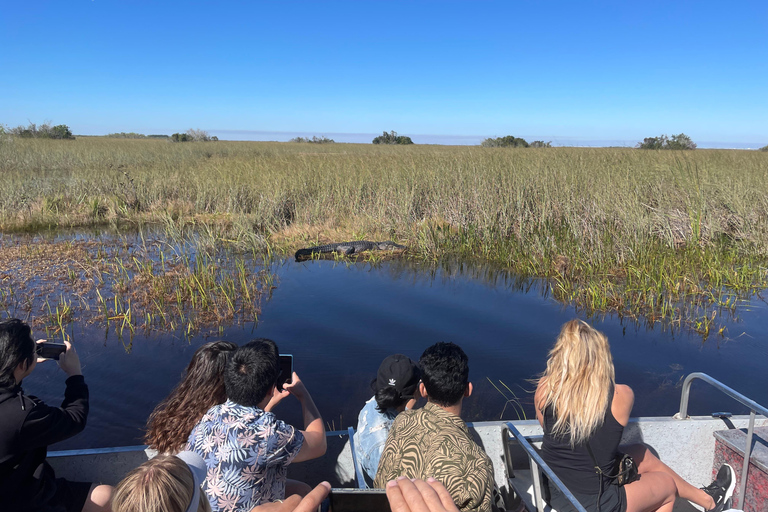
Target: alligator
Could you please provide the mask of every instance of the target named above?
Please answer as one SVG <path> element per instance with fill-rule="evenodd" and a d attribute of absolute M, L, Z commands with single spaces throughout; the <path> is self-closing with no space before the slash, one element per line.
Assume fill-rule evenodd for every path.
<path fill-rule="evenodd" d="M 295 254 L 296 261 L 301 261 L 305 259 L 311 258 L 313 254 L 323 254 L 336 252 L 345 255 L 356 254 L 364 251 L 379 250 L 405 250 L 406 246 L 397 244 L 392 241 L 373 242 L 371 241 L 352 241 L 348 242 L 335 243 L 307 248 L 299 249 Z"/>

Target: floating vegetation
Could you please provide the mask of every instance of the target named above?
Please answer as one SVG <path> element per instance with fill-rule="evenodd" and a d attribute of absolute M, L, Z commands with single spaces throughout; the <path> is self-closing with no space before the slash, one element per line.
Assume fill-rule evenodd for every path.
<path fill-rule="evenodd" d="M 5 316 L 29 319 L 36 329 L 44 330 L 49 337 L 67 337 L 67 326 L 75 321 L 101 325 L 116 332 L 119 336 L 132 335 L 138 330 L 178 331 L 188 336 L 201 331 L 217 330 L 226 325 L 258 321 L 262 294 L 272 287 L 274 277 L 252 258 L 228 249 L 190 248 L 191 239 L 182 239 L 180 245 L 170 245 L 166 238 L 150 241 L 129 238 L 55 241 L 24 236 L 0 237 L 0 310 Z"/>

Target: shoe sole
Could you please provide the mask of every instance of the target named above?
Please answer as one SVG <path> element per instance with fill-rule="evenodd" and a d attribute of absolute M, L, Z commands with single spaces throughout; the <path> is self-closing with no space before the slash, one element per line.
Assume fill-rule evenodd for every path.
<path fill-rule="evenodd" d="M 730 484 L 725 493 L 723 499 L 723 503 L 727 502 L 727 500 L 731 498 L 735 487 L 736 479 L 735 470 L 734 472 L 733 468 L 727 463 L 723 465 L 729 468 L 731 475 L 731 480 Z"/>

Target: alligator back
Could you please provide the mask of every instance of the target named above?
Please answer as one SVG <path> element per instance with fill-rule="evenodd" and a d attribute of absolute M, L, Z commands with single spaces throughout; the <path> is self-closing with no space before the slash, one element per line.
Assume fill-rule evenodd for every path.
<path fill-rule="evenodd" d="M 295 254 L 295 260 L 300 261 L 312 257 L 313 254 L 322 254 L 336 252 L 346 255 L 357 253 L 370 250 L 382 250 L 405 249 L 406 247 L 395 243 L 391 241 L 380 242 L 362 241 L 351 241 L 349 242 L 333 243 L 314 247 L 299 249 Z"/>

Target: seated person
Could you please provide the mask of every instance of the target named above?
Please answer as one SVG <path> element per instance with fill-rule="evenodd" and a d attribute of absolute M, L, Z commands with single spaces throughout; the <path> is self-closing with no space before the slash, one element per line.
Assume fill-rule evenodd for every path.
<path fill-rule="evenodd" d="M 727 505 L 735 484 L 733 470 L 727 463 L 721 467 L 714 482 L 703 489 L 695 488 L 652 454 L 645 445 L 622 446 L 621 451 L 633 456 L 640 478 L 621 486 L 616 485 L 612 476 L 623 431 L 629 420 L 634 398 L 631 388 L 615 382 L 615 373 L 607 337 L 584 322 L 574 319 L 564 325 L 549 356 L 546 370 L 539 380 L 534 399 L 537 418 L 543 427 L 544 435 L 541 453 L 542 458 L 587 511 L 613 512 L 634 511 L 654 511 L 671 512 L 678 496 L 693 502 L 707 510 L 721 512 Z M 551 505 L 560 512 L 573 510 L 558 488 L 550 484 Z M 602 474 L 595 472 L 599 464 Z"/>
<path fill-rule="evenodd" d="M 388 481 L 404 476 L 410 478 L 425 479 L 433 477 L 447 488 L 457 507 L 463 511 L 477 511 L 488 512 L 492 510 L 494 479 L 492 463 L 487 455 L 474 441 L 460 415 L 464 398 L 471 396 L 472 385 L 468 380 L 469 369 L 467 356 L 460 347 L 452 343 L 438 343 L 425 350 L 419 361 L 422 381 L 419 385 L 421 395 L 427 399 L 427 403 L 422 409 L 400 413 L 394 421 L 382 453 L 374 485 L 378 488 L 384 488 Z"/>
<path fill-rule="evenodd" d="M 238 346 L 234 343 L 223 341 L 217 341 L 204 344 L 196 350 L 182 380 L 166 399 L 156 406 L 148 420 L 147 431 L 144 440 L 149 447 L 161 453 L 173 454 L 183 450 L 193 428 L 211 407 L 226 402 L 226 393 L 224 385 L 224 373 L 229 357 Z"/>
<path fill-rule="evenodd" d="M 68 375 L 63 401 L 60 407 L 50 407 L 34 396 L 25 395 L 21 385 L 24 378 L 31 374 L 37 363 L 48 360 L 37 357 L 38 345 L 44 341 L 34 342 L 29 326 L 17 319 L 0 322 L 0 498 L 3 512 L 50 510 L 64 510 L 71 512 L 108 510 L 107 505 L 113 488 L 108 486 L 57 479 L 52 468 L 46 461 L 48 445 L 70 438 L 84 429 L 89 408 L 88 389 L 84 381 L 78 355 L 69 342 L 65 342 L 67 349 L 58 359 L 58 366 Z"/>
<path fill-rule="evenodd" d="M 233 353 L 225 371 L 226 402 L 212 407 L 203 417 L 190 435 L 186 449 L 196 452 L 205 460 L 208 471 L 203 487 L 213 511 L 246 512 L 260 504 L 284 499 L 286 494 L 286 471 L 289 464 L 319 457 L 326 452 L 325 430 L 322 419 L 309 393 L 295 371 L 290 383 L 283 385 L 283 391 L 277 391 L 276 384 L 279 373 L 279 354 L 276 344 L 271 340 L 261 338 L 240 347 Z M 302 432 L 279 420 L 269 411 L 288 395 L 294 395 L 301 403 L 305 427 Z M 310 487 L 300 484 L 308 492 Z"/>
<path fill-rule="evenodd" d="M 205 463 L 199 455 L 188 451 L 183 451 L 174 456 L 161 454 L 149 460 L 129 473 L 115 488 L 111 502 L 112 512 L 210 512 L 210 505 L 206 497 L 200 491 L 200 487 L 206 475 Z"/>
<path fill-rule="evenodd" d="M 381 363 L 376 379 L 372 381 L 371 386 L 375 394 L 366 404 L 359 414 L 357 428 L 354 437 L 354 444 L 357 461 L 372 483 L 376 475 L 381 454 L 390 428 L 397 414 L 407 409 L 412 409 L 416 402 L 414 395 L 417 389 L 420 377 L 420 370 L 414 362 L 404 355 L 397 354 L 388 357 Z"/>

